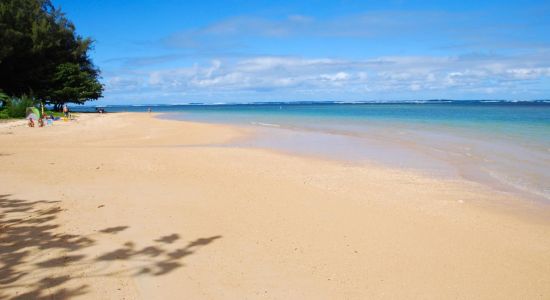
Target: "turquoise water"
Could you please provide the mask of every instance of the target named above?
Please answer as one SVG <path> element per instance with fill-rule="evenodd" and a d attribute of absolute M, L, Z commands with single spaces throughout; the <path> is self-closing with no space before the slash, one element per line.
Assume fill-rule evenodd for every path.
<path fill-rule="evenodd" d="M 286 103 L 235 105 L 193 105 L 153 107 L 153 111 L 166 112 L 165 118 L 205 122 L 253 126 L 258 129 L 258 136 L 234 146 L 245 146 L 260 147 L 301 154 L 320 156 L 349 161 L 363 161 L 416 170 L 438 176 L 455 176 L 491 185 L 502 190 L 526 194 L 550 202 L 550 102 L 532 102 L 440 101 L 417 103 L 378 103 L 346 104 L 324 103 L 290 104 Z M 144 110 L 148 107 L 114 107 L 107 110 Z"/>

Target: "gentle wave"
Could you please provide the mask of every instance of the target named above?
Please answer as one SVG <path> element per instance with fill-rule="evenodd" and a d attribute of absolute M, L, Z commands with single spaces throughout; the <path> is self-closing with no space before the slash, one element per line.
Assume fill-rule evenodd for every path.
<path fill-rule="evenodd" d="M 276 127 L 278 128 L 282 126 L 278 124 L 267 123 L 259 122 L 258 122 L 252 122 L 249 124 L 256 125 L 267 127 Z"/>

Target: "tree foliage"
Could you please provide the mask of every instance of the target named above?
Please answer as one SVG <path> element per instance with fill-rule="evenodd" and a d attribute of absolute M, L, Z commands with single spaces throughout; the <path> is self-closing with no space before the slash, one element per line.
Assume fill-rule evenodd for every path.
<path fill-rule="evenodd" d="M 83 104 L 90 99 L 98 99 L 101 95 L 102 87 L 101 85 L 88 70 L 83 70 L 78 64 L 72 63 L 66 63 L 58 65 L 52 80 L 50 89 L 48 92 L 54 104 L 62 105 L 64 103 L 70 102 L 79 104 Z"/>
<path fill-rule="evenodd" d="M 54 7 L 50 0 L 1 0 L 0 8 L 0 88 L 6 94 L 12 97 L 20 97 L 27 95 L 45 102 L 59 106 L 65 103 L 76 103 L 81 104 L 88 100 L 95 100 L 102 96 L 103 87 L 99 81 L 99 70 L 95 67 L 88 54 L 92 46 L 92 39 L 84 38 L 76 34 L 74 24 L 68 20 L 62 12 Z"/>

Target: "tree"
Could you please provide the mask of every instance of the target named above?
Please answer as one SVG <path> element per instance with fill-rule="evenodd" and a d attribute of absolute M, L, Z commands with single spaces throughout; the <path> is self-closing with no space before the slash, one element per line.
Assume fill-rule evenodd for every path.
<path fill-rule="evenodd" d="M 73 63 L 65 63 L 58 66 L 52 81 L 51 89 L 48 93 L 49 97 L 48 103 L 54 105 L 55 109 L 60 109 L 64 103 L 71 103 L 82 104 L 91 99 L 97 99 L 100 97 L 104 87 L 96 80 L 95 75 L 91 70 L 82 69 L 80 65 Z"/>
<path fill-rule="evenodd" d="M 0 48 L 0 86 L 8 95 L 17 97 L 23 94 L 32 94 L 34 90 L 38 90 L 47 72 L 55 63 L 54 57 L 63 48 L 56 44 L 56 25 L 53 17 L 54 9 L 49 1 L 25 0 L 5 0 L 0 3 L 0 38 L 2 42 Z"/>
<path fill-rule="evenodd" d="M 10 97 L 20 97 L 25 94 L 49 103 L 55 104 L 68 102 L 83 103 L 87 100 L 94 100 L 100 97 L 103 89 L 99 81 L 99 71 L 88 56 L 88 52 L 92 47 L 92 39 L 84 38 L 76 34 L 74 24 L 68 20 L 60 10 L 55 8 L 50 0 L 1 0 L 0 6 L 0 88 Z M 66 64 L 77 66 L 82 74 L 78 76 L 88 80 L 69 80 L 61 84 L 59 78 L 70 74 L 74 78 Z M 71 98 L 67 98 L 69 89 L 73 91 Z M 82 87 L 87 85 L 92 91 Z"/>

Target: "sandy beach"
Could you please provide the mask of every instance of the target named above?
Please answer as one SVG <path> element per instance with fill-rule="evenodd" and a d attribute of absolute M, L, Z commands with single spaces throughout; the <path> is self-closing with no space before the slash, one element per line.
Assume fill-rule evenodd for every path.
<path fill-rule="evenodd" d="M 81 114 L 76 121 L 61 122 L 47 128 L 28 128 L 22 123 L 0 123 L 0 299 L 368 299 L 372 298 L 393 299 L 550 299 L 550 211 L 547 206 L 471 182 L 437 178 L 380 166 L 360 165 L 249 148 L 224 146 L 228 142 L 245 137 L 252 132 L 245 128 L 156 119 L 154 114 L 140 113 Z"/>

